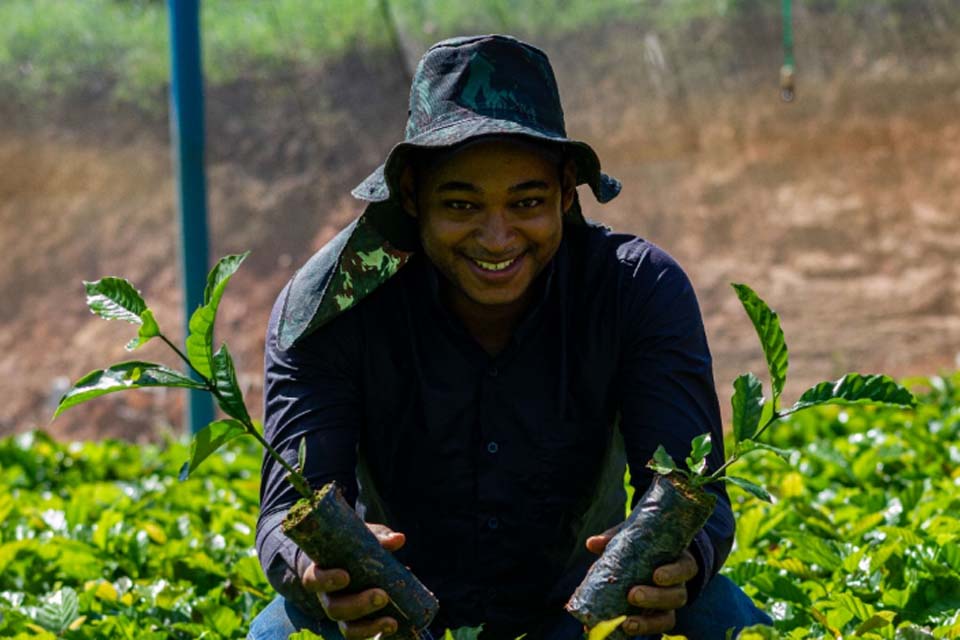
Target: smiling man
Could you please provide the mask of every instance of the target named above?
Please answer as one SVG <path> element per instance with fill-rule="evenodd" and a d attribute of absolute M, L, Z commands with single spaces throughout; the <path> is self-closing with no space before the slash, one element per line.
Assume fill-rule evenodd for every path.
<path fill-rule="evenodd" d="M 353 194 L 370 202 L 363 214 L 302 267 L 281 293 L 271 316 L 266 347 L 265 436 L 293 464 L 301 437 L 308 447 L 306 476 L 315 487 L 336 479 L 375 534 L 438 596 L 442 610 L 430 631 L 484 624 L 484 638 L 579 639 L 583 629 L 562 607 L 624 516 L 623 471 L 628 461 L 639 496 L 652 478 L 645 464 L 660 443 L 678 460 L 687 455 L 692 437 L 707 432 L 722 443 L 720 416 L 700 312 L 689 279 L 664 251 L 641 239 L 586 222 L 581 213 L 576 185 L 587 184 L 601 203 L 616 197 L 621 184 L 601 172 L 598 157 L 587 144 L 567 138 L 553 71 L 542 51 L 507 36 L 482 36 L 441 42 L 426 52 L 413 82 L 406 138 Z M 354 593 L 342 567 L 317 567 L 279 531 L 279 523 L 297 496 L 269 457 L 264 461 L 257 543 L 264 571 L 280 595 L 253 623 L 250 639 L 284 638 L 301 627 L 323 632 L 326 638 L 360 638 L 395 632 L 398 620 L 378 614 L 387 597 L 379 587 Z M 714 484 L 719 499 L 713 516 L 682 557 L 657 569 L 653 585 L 633 585 L 624 599 L 636 609 L 622 626 L 627 635 L 643 636 L 673 629 L 697 640 L 724 639 L 727 630 L 769 620 L 742 591 L 717 573 L 731 547 L 734 527 L 730 503 L 721 485 Z M 722 463 L 722 448 L 715 445 L 709 465 Z"/>

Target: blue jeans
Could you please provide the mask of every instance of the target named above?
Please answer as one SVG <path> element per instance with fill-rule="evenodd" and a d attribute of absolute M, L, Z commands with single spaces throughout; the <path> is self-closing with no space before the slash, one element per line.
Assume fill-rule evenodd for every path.
<path fill-rule="evenodd" d="M 768 615 L 756 607 L 750 598 L 736 585 L 725 576 L 719 575 L 713 578 L 695 601 L 677 611 L 677 626 L 669 633 L 686 636 L 691 640 L 725 640 L 727 629 L 734 628 L 738 630 L 756 624 L 772 625 L 772 620 Z M 322 635 L 327 640 L 343 640 L 335 623 L 328 621 L 318 621 L 309 617 L 279 595 L 256 618 L 251 625 L 247 640 L 286 640 L 291 633 L 305 628 Z M 583 636 L 582 625 L 563 611 L 541 632 L 543 640 L 580 640 Z M 660 640 L 658 635 L 643 637 L 649 640 Z"/>

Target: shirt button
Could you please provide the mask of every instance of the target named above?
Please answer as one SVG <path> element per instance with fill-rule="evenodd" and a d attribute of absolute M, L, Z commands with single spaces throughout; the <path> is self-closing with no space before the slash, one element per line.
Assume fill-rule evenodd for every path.
<path fill-rule="evenodd" d="M 492 366 L 488 368 L 487 372 L 488 376 L 493 377 L 497 377 L 499 372 L 498 371 L 497 367 Z"/>
<path fill-rule="evenodd" d="M 490 517 L 487 522 L 487 525 L 489 529 L 494 530 L 498 528 L 499 526 L 499 522 L 498 518 L 494 517 Z"/>
<path fill-rule="evenodd" d="M 487 449 L 488 453 L 492 454 L 496 454 L 499 450 L 499 446 L 497 442 L 490 441 L 487 445 Z"/>

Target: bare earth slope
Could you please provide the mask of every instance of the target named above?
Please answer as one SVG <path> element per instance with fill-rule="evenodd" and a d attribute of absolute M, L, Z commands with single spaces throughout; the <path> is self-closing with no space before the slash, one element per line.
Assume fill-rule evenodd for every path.
<path fill-rule="evenodd" d="M 806 384 L 850 370 L 881 371 L 903 376 L 956 367 L 960 343 L 960 78 L 956 54 L 910 59 L 864 53 L 853 44 L 829 64 L 821 60 L 799 76 L 799 100 L 788 106 L 776 97 L 777 52 L 762 24 L 751 57 L 739 66 L 723 67 L 712 53 L 737 40 L 733 30 L 685 47 L 634 27 L 598 31 L 575 41 L 544 43 L 558 68 L 570 132 L 595 144 L 606 169 L 626 184 L 621 197 L 602 208 L 583 192 L 588 216 L 649 238 L 673 254 L 692 277 L 703 307 L 723 404 L 734 376 L 748 368 L 764 371 L 756 338 L 727 283 L 748 282 L 779 311 L 792 350 L 790 399 Z M 63 385 L 92 369 L 129 356 L 121 350 L 134 328 L 95 319 L 85 309 L 80 281 L 107 275 L 125 275 L 143 289 L 167 332 L 180 337 L 177 236 L 164 116 L 147 116 L 92 100 L 39 115 L 16 105 L 3 105 L 0 134 L 0 290 L 6 303 L 0 309 L 0 434 L 46 425 Z M 252 249 L 253 255 L 233 281 L 225 297 L 217 336 L 230 342 L 253 407 L 259 412 L 263 333 L 271 301 L 296 267 L 361 210 L 347 194 L 402 134 L 407 88 L 391 61 L 369 62 L 354 54 L 327 68 L 216 89 L 209 94 L 211 256 Z M 125 393 L 70 411 L 50 427 L 61 437 L 157 438 L 158 424 L 182 427 L 179 393 Z M 173 362 L 159 346 L 150 345 L 135 357 Z"/>

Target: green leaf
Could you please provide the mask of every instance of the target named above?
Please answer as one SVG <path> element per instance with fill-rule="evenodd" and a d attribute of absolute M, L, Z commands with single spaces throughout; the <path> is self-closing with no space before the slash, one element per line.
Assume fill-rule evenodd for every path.
<path fill-rule="evenodd" d="M 758 450 L 766 451 L 773 453 L 785 461 L 789 463 L 791 452 L 784 449 L 760 442 L 752 440 L 744 440 L 736 444 L 736 451 L 738 455 L 743 455 Z"/>
<path fill-rule="evenodd" d="M 600 622 L 589 631 L 588 640 L 603 640 L 614 632 L 627 618 L 626 614 L 612 619 Z"/>
<path fill-rule="evenodd" d="M 54 419 L 67 409 L 99 396 L 123 390 L 153 387 L 170 387 L 200 389 L 206 389 L 202 384 L 191 379 L 178 372 L 158 364 L 139 361 L 132 361 L 117 364 L 107 369 L 94 371 L 81 378 L 73 386 L 61 399 L 54 415 Z"/>
<path fill-rule="evenodd" d="M 475 627 L 461 627 L 454 630 L 446 629 L 444 636 L 444 640 L 478 640 L 482 631 L 483 625 Z"/>
<path fill-rule="evenodd" d="M 140 347 L 151 339 L 160 335 L 159 327 L 154 317 L 153 312 L 149 309 L 145 309 L 141 315 L 141 325 L 137 337 L 131 340 L 126 346 L 126 350 L 132 351 Z"/>
<path fill-rule="evenodd" d="M 762 572 L 753 577 L 750 582 L 765 594 L 774 598 L 798 603 L 805 606 L 809 606 L 811 604 L 809 595 L 791 579 L 771 572 Z"/>
<path fill-rule="evenodd" d="M 298 471 L 303 474 L 305 467 L 307 449 L 306 438 L 305 436 L 301 438 L 298 449 Z"/>
<path fill-rule="evenodd" d="M 240 421 L 227 419 L 212 422 L 194 436 L 191 446 L 190 458 L 181 468 L 179 476 L 180 481 L 186 480 L 193 471 L 208 457 L 229 441 L 247 432 L 244 426 Z"/>
<path fill-rule="evenodd" d="M 108 320 L 117 319 L 136 324 L 141 324 L 141 314 L 148 308 L 141 295 L 130 282 L 123 278 L 111 277 L 106 277 L 93 282 L 83 281 L 87 294 L 87 304 L 93 313 Z"/>
<path fill-rule="evenodd" d="M 69 627 L 79 616 L 79 601 L 76 592 L 69 586 L 64 588 L 44 598 L 35 615 L 36 622 L 42 627 L 59 635 L 65 632 Z"/>
<path fill-rule="evenodd" d="M 647 467 L 662 475 L 667 475 L 676 469 L 676 465 L 674 461 L 661 444 L 656 450 L 651 461 L 647 462 Z"/>
<path fill-rule="evenodd" d="M 735 390 L 731 400 L 733 415 L 733 430 L 735 442 L 739 442 L 751 439 L 755 434 L 759 426 L 764 404 L 764 400 L 761 381 L 752 373 L 747 373 L 736 378 L 733 384 Z"/>
<path fill-rule="evenodd" d="M 209 273 L 204 294 L 204 304 L 193 313 L 189 321 L 189 334 L 186 340 L 186 352 L 191 365 L 207 378 L 212 378 L 213 340 L 213 331 L 218 307 L 226 286 L 234 273 L 250 252 L 238 255 L 228 255 L 221 259 Z"/>
<path fill-rule="evenodd" d="M 213 377 L 215 386 L 220 395 L 217 399 L 219 405 L 224 412 L 242 422 L 249 423 L 250 417 L 244 402 L 241 390 L 238 383 L 234 363 L 225 343 L 213 357 Z"/>
<path fill-rule="evenodd" d="M 729 482 L 743 489 L 758 498 L 772 504 L 775 501 L 766 489 L 746 479 L 734 476 L 722 476 L 723 481 Z"/>
<path fill-rule="evenodd" d="M 822 382 L 805 391 L 788 412 L 793 412 L 813 406 L 829 404 L 878 404 L 912 408 L 916 406 L 916 399 L 911 392 L 886 375 L 865 375 L 857 373 L 849 373 L 835 381 Z"/>
<path fill-rule="evenodd" d="M 771 380 L 772 392 L 772 401 L 775 409 L 784 386 L 788 367 L 788 352 L 778 315 L 747 285 L 734 283 L 732 285 L 746 312 L 753 324 L 760 340 L 767 364 Z"/>
<path fill-rule="evenodd" d="M 694 473 L 702 475 L 706 467 L 706 457 L 712 450 L 711 434 L 707 433 L 699 435 L 692 440 L 691 445 L 691 454 L 686 459 L 686 463 L 689 469 Z"/>
<path fill-rule="evenodd" d="M 885 627 L 891 624 L 896 617 L 896 613 L 892 611 L 878 611 L 869 618 L 861 623 L 855 630 L 855 635 L 860 636 L 870 631 Z"/>

